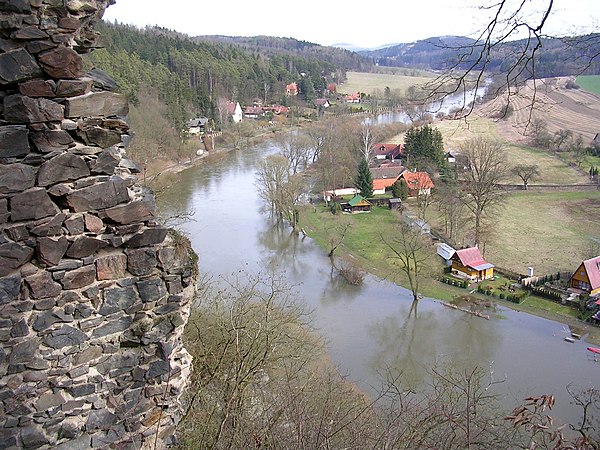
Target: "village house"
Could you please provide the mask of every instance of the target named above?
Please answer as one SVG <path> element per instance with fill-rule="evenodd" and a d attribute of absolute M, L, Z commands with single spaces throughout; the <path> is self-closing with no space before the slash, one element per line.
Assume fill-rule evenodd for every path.
<path fill-rule="evenodd" d="M 391 160 L 400 159 L 403 154 L 404 144 L 382 143 L 377 143 L 372 146 L 372 150 L 374 155 L 376 159 L 380 160 L 387 159 Z"/>
<path fill-rule="evenodd" d="M 343 100 L 347 103 L 360 103 L 361 99 L 360 93 L 358 92 L 350 94 L 348 94 L 343 96 Z"/>
<path fill-rule="evenodd" d="M 446 152 L 444 156 L 445 160 L 450 164 L 455 164 L 456 162 L 456 158 L 454 154 L 450 152 Z"/>
<path fill-rule="evenodd" d="M 374 195 L 384 194 L 386 189 L 391 187 L 397 182 L 401 175 L 406 169 L 406 168 L 400 165 L 394 164 L 395 165 L 375 167 L 370 168 L 371 175 L 373 182 L 373 191 Z"/>
<path fill-rule="evenodd" d="M 314 103 L 317 108 L 328 108 L 330 105 L 329 101 L 325 98 L 314 99 Z"/>
<path fill-rule="evenodd" d="M 298 95 L 298 88 L 296 83 L 294 82 L 287 84 L 285 90 L 286 95 L 290 96 L 294 96 Z"/>
<path fill-rule="evenodd" d="M 466 277 L 474 281 L 480 281 L 493 278 L 493 273 L 494 265 L 484 260 L 478 247 L 471 247 L 458 250 L 455 251 L 451 258 L 452 266 L 452 271 L 458 274 Z"/>
<path fill-rule="evenodd" d="M 341 203 L 340 205 L 344 213 L 350 213 L 352 214 L 357 213 L 370 212 L 372 204 L 361 196 L 362 195 L 356 194 L 350 201 L 346 203 Z"/>
<path fill-rule="evenodd" d="M 327 95 L 331 95 L 336 93 L 337 89 L 337 84 L 335 83 L 328 83 L 327 85 L 325 94 Z"/>
<path fill-rule="evenodd" d="M 227 113 L 232 119 L 234 123 L 238 123 L 242 121 L 243 116 L 243 112 L 239 102 L 228 101 L 225 105 L 225 109 Z"/>
<path fill-rule="evenodd" d="M 250 118 L 255 119 L 263 116 L 264 112 L 263 107 L 259 106 L 245 106 L 243 112 L 243 116 L 246 118 Z"/>
<path fill-rule="evenodd" d="M 583 261 L 571 277 L 568 284 L 570 288 L 576 289 L 591 295 L 600 295 L 600 256 Z"/>
<path fill-rule="evenodd" d="M 401 176 L 405 181 L 408 188 L 408 195 L 413 197 L 419 195 L 431 195 L 431 189 L 435 187 L 430 177 L 427 172 L 416 172 L 406 171 L 401 174 Z"/>
<path fill-rule="evenodd" d="M 201 135 L 207 131 L 207 127 L 209 119 L 204 117 L 200 117 L 202 118 L 197 118 L 193 119 L 188 122 L 188 135 Z"/>
<path fill-rule="evenodd" d="M 356 188 L 352 187 L 353 188 L 342 188 L 330 190 L 323 191 L 323 197 L 324 201 L 328 202 L 334 200 L 338 197 L 350 195 L 355 195 L 359 192 Z"/>

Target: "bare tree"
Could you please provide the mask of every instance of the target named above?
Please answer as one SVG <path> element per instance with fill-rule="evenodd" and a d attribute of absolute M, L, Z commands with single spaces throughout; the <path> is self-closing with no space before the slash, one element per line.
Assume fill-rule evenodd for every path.
<path fill-rule="evenodd" d="M 287 220 L 294 230 L 298 224 L 299 218 L 298 204 L 300 197 L 304 191 L 304 184 L 299 176 L 290 173 L 290 167 L 289 160 L 285 157 L 281 155 L 270 155 L 262 161 L 257 171 L 257 175 L 256 184 L 259 195 L 269 206 L 272 212 L 282 219 Z"/>
<path fill-rule="evenodd" d="M 464 204 L 472 214 L 474 221 L 474 236 L 475 244 L 479 244 L 481 239 L 480 233 L 485 215 L 502 202 L 502 194 L 503 190 L 500 184 L 505 178 L 507 173 L 506 158 L 501 144 L 482 138 L 475 138 L 461 144 L 461 155 L 466 159 L 466 168 L 462 175 L 463 181 L 462 185 L 463 193 L 461 197 Z"/>
<path fill-rule="evenodd" d="M 397 261 L 401 271 L 406 275 L 410 289 L 412 293 L 414 303 L 420 299 L 419 292 L 419 283 L 421 273 L 426 266 L 428 258 L 425 241 L 420 233 L 414 230 L 400 219 L 397 231 L 393 236 L 380 236 L 381 239 L 391 252 L 391 258 Z"/>
<path fill-rule="evenodd" d="M 440 183 L 437 187 L 434 198 L 437 205 L 438 210 L 442 213 L 444 222 L 444 233 L 450 241 L 456 243 L 458 238 L 458 234 L 465 226 L 468 220 L 464 204 L 460 197 L 460 187 L 455 184 Z"/>
<path fill-rule="evenodd" d="M 529 181 L 531 181 L 539 177 L 540 173 L 539 165 L 535 164 L 528 165 L 526 164 L 518 164 L 512 168 L 511 173 L 517 176 L 522 180 L 523 184 L 523 189 L 527 191 Z"/>
<path fill-rule="evenodd" d="M 561 151 L 564 144 L 568 145 L 572 138 L 573 134 L 571 130 L 564 129 L 560 129 L 554 133 L 554 146 L 557 151 Z"/>
<path fill-rule="evenodd" d="M 376 139 L 373 127 L 368 121 L 365 121 L 360 124 L 360 150 L 363 158 L 365 159 L 367 163 L 370 163 L 373 152 L 373 147 Z"/>
<path fill-rule="evenodd" d="M 281 135 L 275 139 L 281 151 L 281 154 L 288 159 L 291 172 L 293 174 L 297 173 L 308 165 L 309 154 L 311 147 L 308 140 L 305 135 L 293 132 L 292 132 Z"/>

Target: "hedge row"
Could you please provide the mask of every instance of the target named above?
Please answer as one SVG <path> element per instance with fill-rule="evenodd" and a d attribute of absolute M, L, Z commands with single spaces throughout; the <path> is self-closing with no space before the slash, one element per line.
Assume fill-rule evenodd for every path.
<path fill-rule="evenodd" d="M 451 277 L 444 277 L 440 280 L 444 283 L 462 288 L 466 288 L 470 285 L 467 281 L 459 280 L 456 279 Z"/>

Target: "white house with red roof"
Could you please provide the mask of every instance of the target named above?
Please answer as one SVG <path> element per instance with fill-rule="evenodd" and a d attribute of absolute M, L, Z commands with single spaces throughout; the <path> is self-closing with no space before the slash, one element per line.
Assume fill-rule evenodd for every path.
<path fill-rule="evenodd" d="M 471 247 L 458 250 L 455 251 L 451 258 L 452 266 L 452 270 L 460 274 L 469 278 L 473 281 L 480 281 L 494 277 L 493 273 L 494 265 L 484 260 L 478 247 Z"/>
<path fill-rule="evenodd" d="M 230 117 L 231 117 L 234 123 L 238 123 L 242 121 L 243 116 L 243 112 L 239 102 L 228 101 L 225 105 L 225 109 Z"/>
<path fill-rule="evenodd" d="M 600 256 L 583 261 L 571 277 L 569 281 L 569 287 L 589 293 L 591 295 L 600 295 Z"/>
<path fill-rule="evenodd" d="M 416 172 L 406 171 L 401 174 L 401 176 L 406 183 L 409 192 L 409 196 L 425 195 L 429 195 L 431 193 L 431 189 L 435 187 L 428 173 L 426 172 Z"/>

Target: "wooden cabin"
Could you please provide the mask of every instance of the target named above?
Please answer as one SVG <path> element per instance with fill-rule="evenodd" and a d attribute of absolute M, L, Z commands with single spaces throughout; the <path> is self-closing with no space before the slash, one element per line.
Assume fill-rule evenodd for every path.
<path fill-rule="evenodd" d="M 569 280 L 569 287 L 583 291 L 593 295 L 600 294 L 600 256 L 583 261 L 573 274 Z"/>
<path fill-rule="evenodd" d="M 494 274 L 493 273 L 494 265 L 484 260 L 478 247 L 471 247 L 455 251 L 451 258 L 452 266 L 452 270 L 457 272 L 460 274 L 469 278 L 473 281 L 480 281 L 493 278 Z"/>
<path fill-rule="evenodd" d="M 343 212 L 348 213 L 353 213 L 370 212 L 372 207 L 371 203 L 362 197 L 361 195 L 357 194 L 352 198 L 349 202 L 340 204 Z"/>

